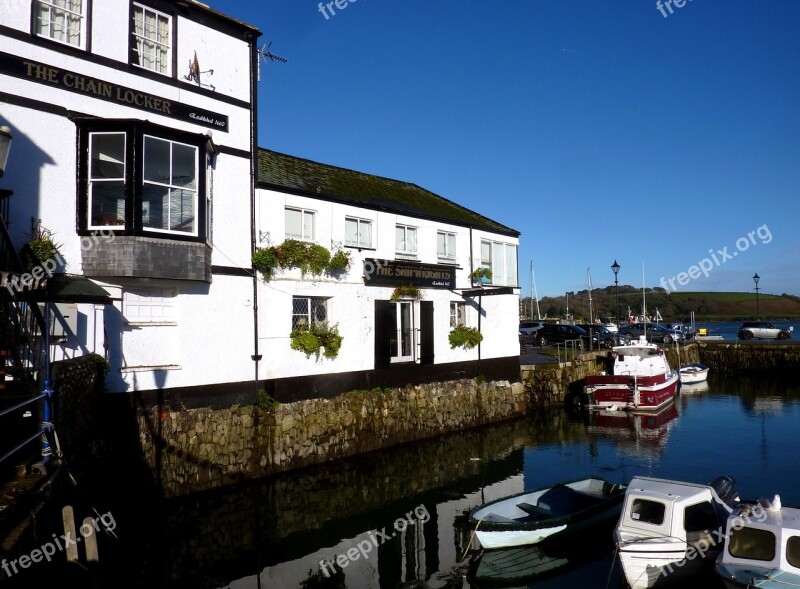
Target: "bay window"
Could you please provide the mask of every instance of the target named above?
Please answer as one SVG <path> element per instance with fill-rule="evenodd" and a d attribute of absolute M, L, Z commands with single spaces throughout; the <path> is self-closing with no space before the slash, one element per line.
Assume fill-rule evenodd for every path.
<path fill-rule="evenodd" d="M 87 156 L 78 158 L 83 162 L 80 170 L 79 231 L 112 230 L 125 235 L 146 235 L 198 241 L 207 237 L 205 185 L 204 163 L 202 145 L 206 137 L 162 128 L 148 123 L 134 122 L 101 121 L 86 123 L 81 129 L 80 149 Z"/>

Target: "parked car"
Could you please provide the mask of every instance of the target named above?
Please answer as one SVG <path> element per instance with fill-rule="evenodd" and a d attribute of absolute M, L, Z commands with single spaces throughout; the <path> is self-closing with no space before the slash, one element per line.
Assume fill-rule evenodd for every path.
<path fill-rule="evenodd" d="M 682 344 L 685 340 L 685 336 L 682 331 L 672 330 L 660 324 L 650 323 L 633 323 L 620 326 L 619 333 L 626 335 L 632 340 L 637 340 L 641 335 L 646 335 L 647 341 L 659 343 L 670 344 L 676 341 Z"/>
<path fill-rule="evenodd" d="M 529 335 L 538 330 L 545 324 L 541 321 L 521 321 L 519 325 L 519 333 Z"/>
<path fill-rule="evenodd" d="M 537 332 L 541 346 L 555 343 L 559 343 L 571 340 L 579 340 L 582 345 L 588 341 L 589 333 L 576 325 L 568 324 L 544 324 Z"/>
<path fill-rule="evenodd" d="M 519 332 L 520 353 L 523 354 L 527 353 L 528 349 L 537 346 L 539 342 L 538 333 L 539 332 L 535 331 L 530 334 L 526 334 L 522 332 Z"/>
<path fill-rule="evenodd" d="M 623 334 L 616 332 L 612 332 L 607 326 L 596 324 L 578 324 L 578 327 L 584 329 L 587 333 L 591 333 L 594 347 L 597 348 L 603 347 L 609 349 L 615 346 L 624 345 L 629 342 L 629 337 Z"/>
<path fill-rule="evenodd" d="M 748 340 L 752 338 L 767 339 L 775 339 L 782 340 L 791 338 L 791 332 L 787 330 L 776 327 L 772 324 L 767 322 L 743 322 L 738 331 L 737 335 L 739 339 Z"/>

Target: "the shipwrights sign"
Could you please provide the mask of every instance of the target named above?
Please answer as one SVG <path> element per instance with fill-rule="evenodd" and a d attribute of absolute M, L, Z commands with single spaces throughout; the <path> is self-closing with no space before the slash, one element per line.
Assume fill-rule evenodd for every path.
<path fill-rule="evenodd" d="M 31 60 L 0 52 L 0 73 L 9 75 L 73 92 L 86 96 L 120 104 L 175 119 L 186 121 L 225 132 L 229 131 L 228 116 L 202 109 L 130 88 L 114 83 Z"/>
<path fill-rule="evenodd" d="M 455 277 L 456 267 L 404 261 L 372 259 L 364 259 L 364 279 L 366 285 L 379 286 L 413 286 L 426 288 L 455 289 Z"/>

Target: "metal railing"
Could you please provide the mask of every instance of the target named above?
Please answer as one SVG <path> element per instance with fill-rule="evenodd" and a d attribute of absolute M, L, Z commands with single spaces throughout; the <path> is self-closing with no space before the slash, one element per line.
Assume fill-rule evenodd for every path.
<path fill-rule="evenodd" d="M 38 391 L 36 374 L 45 363 L 46 348 L 44 336 L 47 332 L 45 319 L 34 292 L 12 287 L 0 289 L 0 347 L 7 352 L 5 364 L 0 380 L 5 387 L 12 386 L 16 388 L 13 395 L 24 397 L 23 401 L 0 411 L 0 418 L 7 416 L 12 419 L 10 414 L 28 405 L 44 400 L 43 421 L 47 421 L 49 393 Z M 26 272 L 8 231 L 5 219 L 0 209 L 0 252 L 6 266 L 2 269 L 21 274 Z M 23 439 L 3 439 L 3 445 L 10 448 L 0 448 L 0 464 L 34 441 L 41 438 L 43 433 L 47 431 L 50 425 L 43 423 L 35 434 L 23 434 Z"/>
<path fill-rule="evenodd" d="M 562 351 L 563 353 L 563 362 L 568 362 L 571 355 L 573 361 L 576 359 L 584 352 L 584 342 L 580 339 L 573 339 L 555 344 L 558 360 L 560 364 L 562 361 Z"/>

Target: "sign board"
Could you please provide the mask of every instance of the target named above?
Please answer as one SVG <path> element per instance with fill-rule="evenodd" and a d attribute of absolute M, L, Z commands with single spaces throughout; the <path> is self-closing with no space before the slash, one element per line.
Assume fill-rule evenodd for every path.
<path fill-rule="evenodd" d="M 456 266 L 429 264 L 398 260 L 383 260 L 367 258 L 364 262 L 364 279 L 366 285 L 377 286 L 412 286 L 425 288 L 454 289 L 456 281 Z"/>
<path fill-rule="evenodd" d="M 189 122 L 225 132 L 229 131 L 228 116 L 202 109 L 130 88 L 114 83 L 31 60 L 0 52 L 0 73 L 9 75 L 69 91 L 86 96 L 111 102 L 168 117 Z"/>

